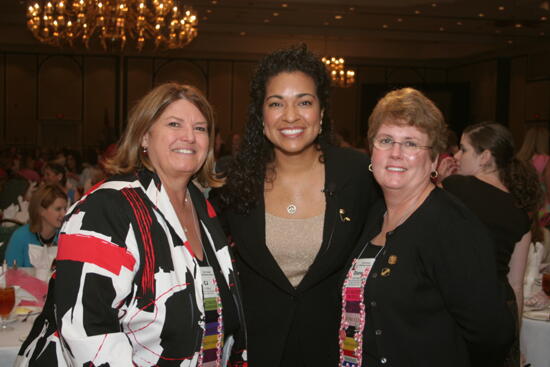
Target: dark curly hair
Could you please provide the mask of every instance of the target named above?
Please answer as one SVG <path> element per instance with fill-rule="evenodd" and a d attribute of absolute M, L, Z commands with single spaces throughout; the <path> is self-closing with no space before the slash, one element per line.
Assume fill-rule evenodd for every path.
<path fill-rule="evenodd" d="M 323 152 L 326 146 L 332 143 L 332 138 L 329 108 L 330 84 L 330 79 L 325 66 L 319 57 L 308 50 L 306 44 L 299 44 L 286 49 L 277 50 L 263 58 L 257 66 L 250 85 L 250 102 L 248 110 L 248 119 L 239 151 L 229 166 L 225 184 L 220 190 L 219 195 L 221 207 L 230 207 L 240 213 L 246 213 L 257 204 L 262 192 L 268 166 L 274 159 L 274 151 L 273 144 L 263 135 L 263 107 L 267 84 L 270 79 L 283 72 L 302 72 L 312 78 L 315 84 L 317 96 L 323 115 L 320 133 L 315 141 L 316 146 Z"/>
<path fill-rule="evenodd" d="M 502 182 L 510 192 L 517 206 L 524 209 L 532 216 L 534 216 L 542 204 L 543 196 L 538 177 L 534 167 L 516 158 L 513 140 L 511 133 L 506 127 L 500 124 L 492 122 L 483 122 L 477 124 L 471 125 L 466 128 L 463 133 L 467 135 L 476 153 L 481 154 L 484 150 L 489 150 L 494 158 L 499 177 Z"/>

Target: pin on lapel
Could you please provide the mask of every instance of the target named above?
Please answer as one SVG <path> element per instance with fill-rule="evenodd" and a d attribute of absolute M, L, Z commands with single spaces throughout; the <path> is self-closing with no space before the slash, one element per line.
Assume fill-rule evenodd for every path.
<path fill-rule="evenodd" d="M 397 256 L 395 255 L 390 255 L 388 259 L 388 264 L 393 265 L 397 263 Z"/>
<path fill-rule="evenodd" d="M 386 267 L 382 269 L 380 273 L 382 275 L 380 276 L 386 277 L 390 275 L 391 271 L 391 269 Z"/>
<path fill-rule="evenodd" d="M 340 220 L 343 222 L 350 222 L 351 220 L 351 218 L 347 217 L 345 214 L 345 210 L 341 208 L 340 210 L 339 208 L 339 212 Z"/>

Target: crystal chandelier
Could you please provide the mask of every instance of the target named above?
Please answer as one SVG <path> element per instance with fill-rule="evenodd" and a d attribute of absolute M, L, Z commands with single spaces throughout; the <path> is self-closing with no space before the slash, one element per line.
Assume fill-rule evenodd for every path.
<path fill-rule="evenodd" d="M 182 48 L 191 42 L 197 35 L 198 18 L 196 12 L 182 4 L 182 0 L 53 0 L 39 1 L 35 0 L 30 2 L 27 11 L 27 26 L 38 40 L 46 44 L 60 47 L 65 45 L 74 46 L 81 44 L 88 48 L 97 39 L 105 50 L 118 48 L 122 50 L 129 39 L 134 41 L 137 49 L 141 51 L 146 43 L 153 43 L 156 48 L 166 48 L 171 49 Z"/>
<path fill-rule="evenodd" d="M 355 71 L 351 69 L 345 69 L 345 61 L 343 58 L 333 57 L 323 57 L 322 61 L 326 66 L 331 78 L 333 85 L 344 88 L 349 87 L 354 84 L 355 80 Z"/>

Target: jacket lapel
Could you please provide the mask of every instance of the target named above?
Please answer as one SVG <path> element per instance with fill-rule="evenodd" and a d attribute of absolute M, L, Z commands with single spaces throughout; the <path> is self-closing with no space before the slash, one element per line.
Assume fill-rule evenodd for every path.
<path fill-rule="evenodd" d="M 326 202 L 323 235 L 323 241 L 319 251 L 314 261 L 297 289 L 299 290 L 310 288 L 320 281 L 328 277 L 332 273 L 339 271 L 340 267 L 340 263 L 339 258 L 348 254 L 354 244 L 342 243 L 344 242 L 341 237 L 346 235 L 342 232 L 343 226 L 354 225 L 345 221 L 346 205 L 351 204 L 342 198 L 342 194 L 349 180 L 349 170 L 347 170 L 345 164 L 339 164 L 331 149 L 327 149 L 325 156 L 325 186 L 324 190 Z M 340 214 L 340 210 L 344 210 L 344 214 Z"/>

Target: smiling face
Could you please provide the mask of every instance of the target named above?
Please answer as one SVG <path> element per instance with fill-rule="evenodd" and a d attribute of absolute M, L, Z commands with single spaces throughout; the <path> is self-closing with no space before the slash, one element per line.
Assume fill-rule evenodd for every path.
<path fill-rule="evenodd" d="M 454 156 L 457 162 L 458 166 L 457 173 L 461 175 L 475 175 L 480 172 L 481 172 L 484 158 L 483 153 L 477 153 L 471 143 L 469 138 L 467 134 L 463 134 L 460 141 L 460 148 L 458 152 Z"/>
<path fill-rule="evenodd" d="M 271 78 L 267 83 L 264 103 L 263 105 L 264 133 L 267 138 L 274 146 L 275 154 L 299 154 L 310 149 L 315 149 L 314 142 L 320 131 L 323 113 L 316 92 L 316 87 L 312 78 L 302 72 L 283 72 Z"/>
<path fill-rule="evenodd" d="M 65 213 L 66 215 L 67 200 L 60 198 L 56 198 L 53 203 L 46 208 L 40 208 L 40 215 L 42 219 L 42 228 L 57 229 L 61 227 Z"/>
<path fill-rule="evenodd" d="M 156 172 L 163 181 L 170 180 L 190 179 L 199 170 L 206 160 L 209 147 L 209 136 L 207 120 L 195 105 L 183 98 L 170 104 L 142 138 L 142 147 L 147 148 L 149 159 Z"/>
<path fill-rule="evenodd" d="M 392 190 L 398 190 L 412 192 L 424 189 L 430 182 L 430 173 L 435 170 L 437 164 L 430 159 L 430 149 L 420 149 L 415 153 L 410 154 L 404 153 L 401 144 L 394 144 L 389 150 L 383 150 L 379 149 L 374 146 L 372 152 L 372 166 L 374 177 L 385 193 Z M 422 146 L 429 146 L 430 142 L 427 134 L 412 126 L 400 125 L 384 122 L 380 127 L 374 138 L 376 140 L 383 138 L 390 138 L 396 142 L 401 142 L 410 141 Z"/>

